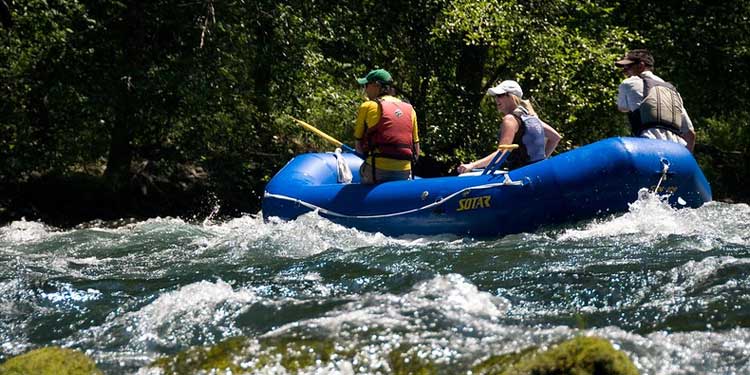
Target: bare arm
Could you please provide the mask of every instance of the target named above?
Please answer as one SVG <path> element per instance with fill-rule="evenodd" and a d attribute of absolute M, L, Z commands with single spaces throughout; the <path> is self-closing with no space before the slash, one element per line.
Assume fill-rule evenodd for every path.
<path fill-rule="evenodd" d="M 691 129 L 688 131 L 683 133 L 682 136 L 685 140 L 687 144 L 686 146 L 692 153 L 694 148 L 696 139 L 696 135 L 695 130 Z"/>
<path fill-rule="evenodd" d="M 642 81 L 639 79 L 630 77 L 623 81 L 618 87 L 617 107 L 620 112 L 629 112 L 633 106 L 637 108 L 637 104 L 642 100 L 642 95 L 638 91 L 638 86 L 642 87 Z"/>
<path fill-rule="evenodd" d="M 474 162 L 459 165 L 457 169 L 458 173 L 461 174 L 472 171 L 472 169 L 485 167 L 494 157 L 500 150 L 495 150 L 495 151 L 481 159 Z"/>
<path fill-rule="evenodd" d="M 513 144 L 513 139 L 519 127 L 517 120 L 511 115 L 505 115 L 501 127 L 501 134 L 499 144 Z M 495 149 L 495 151 L 481 159 L 474 162 L 459 165 L 457 169 L 459 174 L 470 172 L 472 169 L 486 167 L 489 163 L 499 151 Z"/>
<path fill-rule="evenodd" d="M 687 112 L 683 106 L 681 117 L 681 126 L 682 138 L 687 142 L 686 146 L 692 153 L 695 145 L 696 135 L 692 122 Z"/>
<path fill-rule="evenodd" d="M 545 157 L 550 157 L 552 153 L 555 149 L 559 143 L 562 137 L 556 130 L 546 123 L 542 122 L 544 133 L 546 139 L 545 148 Z"/>

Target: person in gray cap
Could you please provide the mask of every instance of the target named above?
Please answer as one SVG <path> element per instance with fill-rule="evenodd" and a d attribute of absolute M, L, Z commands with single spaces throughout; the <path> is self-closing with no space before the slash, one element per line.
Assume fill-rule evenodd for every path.
<path fill-rule="evenodd" d="M 516 144 L 520 147 L 511 153 L 504 165 L 509 169 L 513 169 L 543 160 L 550 156 L 561 139 L 560 134 L 552 127 L 539 119 L 530 102 L 522 99 L 523 92 L 519 84 L 512 80 L 506 80 L 489 89 L 487 93 L 494 98 L 497 110 L 504 114 L 502 121 L 498 138 L 501 145 Z M 469 172 L 473 169 L 486 167 L 500 150 L 495 150 L 494 152 L 476 161 L 459 165 L 457 169 L 459 174 Z"/>
<path fill-rule="evenodd" d="M 695 133 L 693 125 L 683 104 L 681 97 L 674 87 L 653 73 L 654 59 L 651 53 L 645 49 L 635 49 L 630 51 L 621 59 L 614 63 L 628 77 L 619 85 L 617 103 L 619 111 L 628 113 L 628 119 L 631 126 L 631 133 L 635 136 L 672 141 L 684 145 L 692 152 L 695 144 Z"/>

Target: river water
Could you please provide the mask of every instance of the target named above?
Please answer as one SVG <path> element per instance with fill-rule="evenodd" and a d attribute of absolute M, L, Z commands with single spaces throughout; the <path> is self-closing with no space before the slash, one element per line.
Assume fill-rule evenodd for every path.
<path fill-rule="evenodd" d="M 713 202 L 696 209 L 675 210 L 653 196 L 643 196 L 626 213 L 499 238 L 479 239 L 450 236 L 393 238 L 340 227 L 310 213 L 293 222 L 265 222 L 255 214 L 226 221 L 197 223 L 169 217 L 119 225 L 93 223 L 73 230 L 61 230 L 35 222 L 17 221 L 0 228 L 0 361 L 40 346 L 56 345 L 83 350 L 107 373 L 148 373 L 147 365 L 155 359 L 197 345 L 210 345 L 236 335 L 253 339 L 313 335 L 349 348 L 356 355 L 315 364 L 299 373 L 384 373 L 385 356 L 393 348 L 404 347 L 435 366 L 441 374 L 462 373 L 489 355 L 506 353 L 532 346 L 545 346 L 580 335 L 601 335 L 627 354 L 643 374 L 750 374 L 750 206 Z M 270 363 L 259 373 L 283 373 L 277 364 Z"/>

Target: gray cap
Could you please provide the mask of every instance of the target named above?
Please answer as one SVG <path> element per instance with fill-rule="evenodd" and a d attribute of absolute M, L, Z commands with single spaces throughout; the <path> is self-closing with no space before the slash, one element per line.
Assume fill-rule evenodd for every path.
<path fill-rule="evenodd" d="M 520 86 L 516 81 L 512 80 L 505 80 L 500 83 L 496 86 L 488 89 L 487 93 L 493 96 L 502 95 L 506 93 L 509 93 L 521 98 L 523 97 L 523 92 Z"/>

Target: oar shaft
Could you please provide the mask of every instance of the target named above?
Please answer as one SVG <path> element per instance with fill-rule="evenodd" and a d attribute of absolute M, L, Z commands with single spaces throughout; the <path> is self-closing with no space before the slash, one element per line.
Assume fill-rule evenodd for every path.
<path fill-rule="evenodd" d="M 316 134 L 338 147 L 344 144 L 343 143 L 325 133 L 313 126 L 303 121 L 290 116 L 293 120 L 306 129 Z"/>
<path fill-rule="evenodd" d="M 356 154 L 357 156 L 362 157 L 356 150 L 349 146 L 341 142 L 320 130 L 314 126 L 292 116 L 288 115 L 294 121 L 304 128 L 316 134 L 331 143 L 347 152 Z"/>
<path fill-rule="evenodd" d="M 498 151 L 490 162 L 485 168 L 481 175 L 492 174 L 502 165 L 509 155 L 512 150 L 516 149 L 520 146 L 516 144 L 499 144 L 498 147 Z"/>

